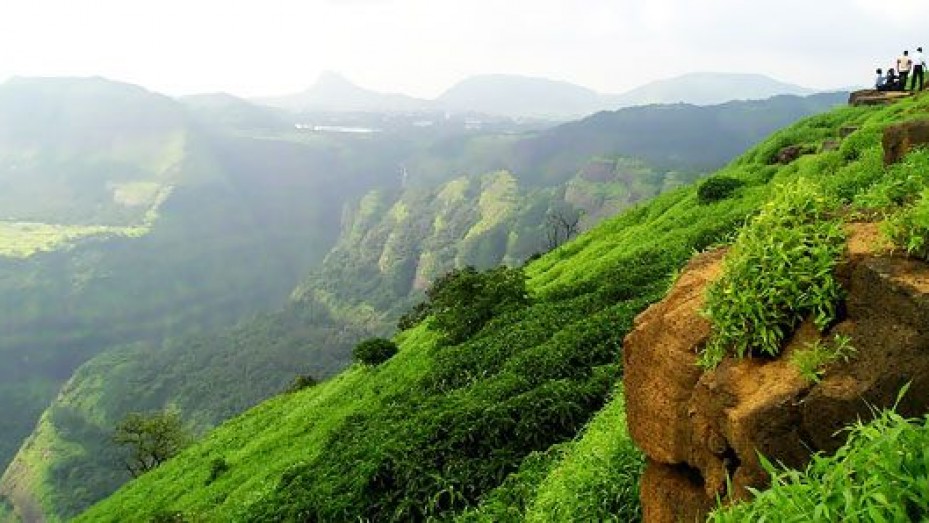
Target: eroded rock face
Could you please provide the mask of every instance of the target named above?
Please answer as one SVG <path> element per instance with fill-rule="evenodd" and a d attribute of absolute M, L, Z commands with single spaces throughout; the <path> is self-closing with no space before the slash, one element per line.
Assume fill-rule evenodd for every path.
<path fill-rule="evenodd" d="M 843 442 L 841 428 L 872 415 L 872 407 L 892 406 L 903 384 L 912 383 L 898 410 L 912 417 L 929 411 L 929 265 L 889 254 L 877 245 L 880 237 L 873 223 L 850 226 L 848 257 L 839 274 L 848 293 L 844 318 L 822 336 L 825 342 L 838 333 L 848 336 L 857 351 L 849 362 L 832 364 L 819 384 L 806 381 L 789 360 L 789 355 L 822 338 L 811 323 L 801 325 L 779 358 L 727 359 L 714 370 L 705 373 L 697 366 L 697 354 L 709 338 L 710 323 L 700 315 L 706 285 L 720 274 L 722 250 L 695 256 L 666 298 L 640 315 L 624 343 L 625 383 L 628 422 L 633 440 L 650 458 L 642 484 L 642 500 L 647 522 L 702 521 L 718 495 L 724 499 L 745 499 L 748 487 L 764 487 L 769 480 L 758 459 L 758 453 L 791 466 L 804 466 L 813 451 L 835 451 Z"/>
<path fill-rule="evenodd" d="M 929 144 L 929 120 L 919 120 L 888 126 L 884 131 L 882 141 L 884 156 L 884 164 L 889 165 L 899 161 L 916 146 Z"/>

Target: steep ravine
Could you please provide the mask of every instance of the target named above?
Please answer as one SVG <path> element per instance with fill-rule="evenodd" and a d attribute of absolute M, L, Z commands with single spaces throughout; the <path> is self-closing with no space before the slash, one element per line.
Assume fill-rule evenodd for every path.
<path fill-rule="evenodd" d="M 803 466 L 815 451 L 833 452 L 844 442 L 842 428 L 857 420 L 871 418 L 875 409 L 893 406 L 903 385 L 911 384 L 896 410 L 907 417 L 929 412 L 929 265 L 889 250 L 882 242 L 877 224 L 859 223 L 848 225 L 848 247 L 838 275 L 847 293 L 842 317 L 821 336 L 809 321 L 800 326 L 778 358 L 725 359 L 717 368 L 704 372 L 698 365 L 698 352 L 710 337 L 710 322 L 700 314 L 707 285 L 719 275 L 725 251 L 718 250 L 695 256 L 664 300 L 642 312 L 624 343 L 625 386 L 629 427 L 634 441 L 648 456 L 648 466 L 640 484 L 645 522 L 702 521 L 719 497 L 728 500 L 746 499 L 749 488 L 763 488 L 768 480 L 758 456 L 793 467 Z M 838 334 L 848 336 L 855 351 L 849 361 L 829 365 L 820 382 L 808 382 L 790 361 L 791 353 Z"/>

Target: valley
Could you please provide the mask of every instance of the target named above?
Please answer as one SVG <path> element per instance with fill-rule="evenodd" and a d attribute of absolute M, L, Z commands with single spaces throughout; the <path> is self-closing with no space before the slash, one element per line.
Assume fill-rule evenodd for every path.
<path fill-rule="evenodd" d="M 30 135 L 29 129 L 48 129 L 29 118 L 3 118 L 0 179 L 20 192 L 4 193 L 5 253 L 0 260 L 0 352 L 4 408 L 9 414 L 0 427 L 0 462 L 6 469 L 0 490 L 21 516 L 26 506 L 48 520 L 71 518 L 127 481 L 106 438 L 125 413 L 176 406 L 196 433 L 203 433 L 284 389 L 297 374 L 329 379 L 351 364 L 350 349 L 363 337 L 391 334 L 399 317 L 419 301 L 431 281 L 455 267 L 517 265 L 560 244 L 547 240 L 546 217 L 557 215 L 577 218 L 579 233 L 659 195 L 693 183 L 775 129 L 840 102 L 844 95 L 787 97 L 706 107 L 670 106 L 625 109 L 558 126 L 483 116 L 480 130 L 455 117 L 438 126 L 416 126 L 418 115 L 378 133 L 313 133 L 293 127 L 308 116 L 263 108 L 235 98 L 216 95 L 174 100 L 133 87 L 94 79 L 20 85 L 0 86 L 0 99 L 43 95 L 41 104 L 61 107 L 47 118 L 64 129 L 93 128 L 96 134 Z M 604 400 L 610 373 L 576 386 L 597 391 L 585 414 L 564 428 L 563 437 L 577 430 Z M 327 114 L 327 125 L 358 127 L 383 116 Z M 108 104 L 113 96 L 127 98 L 132 111 Z M 22 164 L 35 173 L 22 182 Z M 622 322 L 639 305 L 627 305 Z"/>

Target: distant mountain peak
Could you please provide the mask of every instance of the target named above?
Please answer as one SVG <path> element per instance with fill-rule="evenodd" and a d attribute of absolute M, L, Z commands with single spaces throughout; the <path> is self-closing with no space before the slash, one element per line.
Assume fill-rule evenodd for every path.
<path fill-rule="evenodd" d="M 261 104 L 296 111 L 380 111 L 389 112 L 419 110 L 429 107 L 427 101 L 400 94 L 378 92 L 358 86 L 340 73 L 333 71 L 323 71 L 312 86 L 300 93 L 276 97 L 261 98 L 253 101 Z"/>

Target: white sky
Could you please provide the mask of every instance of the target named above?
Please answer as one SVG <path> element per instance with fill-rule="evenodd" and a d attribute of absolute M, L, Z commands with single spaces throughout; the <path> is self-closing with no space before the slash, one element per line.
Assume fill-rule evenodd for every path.
<path fill-rule="evenodd" d="M 306 89 L 325 70 L 337 71 L 363 87 L 432 98 L 466 76 L 484 73 L 512 73 L 570 81 L 604 92 L 618 93 L 652 80 L 695 71 L 756 72 L 809 87 L 828 88 L 870 83 L 874 67 L 887 67 L 901 50 L 929 44 L 929 0 L 260 0 L 0 0 L 0 82 L 11 76 L 101 76 L 134 83 L 171 95 L 224 90 L 242 96 L 282 94 Z"/>

